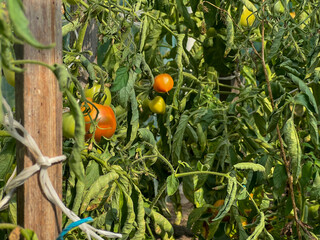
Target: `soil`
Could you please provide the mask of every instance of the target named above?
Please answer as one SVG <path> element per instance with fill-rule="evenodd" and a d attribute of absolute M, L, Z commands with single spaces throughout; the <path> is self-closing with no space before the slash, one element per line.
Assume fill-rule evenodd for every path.
<path fill-rule="evenodd" d="M 170 210 L 172 218 L 170 220 L 173 226 L 174 230 L 174 236 L 176 240 L 189 240 L 194 239 L 194 236 L 191 230 L 187 228 L 187 223 L 189 214 L 190 214 L 194 207 L 192 203 L 187 200 L 183 194 L 181 190 L 180 192 L 181 198 L 182 212 L 182 216 L 181 223 L 178 225 L 175 224 L 176 215 L 175 214 L 173 204 L 169 202 L 167 204 L 169 210 Z"/>

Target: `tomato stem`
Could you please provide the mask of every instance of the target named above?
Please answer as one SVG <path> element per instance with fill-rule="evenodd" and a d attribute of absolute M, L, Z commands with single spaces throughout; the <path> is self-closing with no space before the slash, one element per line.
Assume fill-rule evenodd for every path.
<path fill-rule="evenodd" d="M 25 64 L 35 64 L 47 67 L 49 69 L 52 71 L 56 70 L 55 69 L 54 67 L 43 62 L 35 60 L 15 60 L 11 62 L 13 63 L 11 64 L 18 64 L 16 65 Z"/>

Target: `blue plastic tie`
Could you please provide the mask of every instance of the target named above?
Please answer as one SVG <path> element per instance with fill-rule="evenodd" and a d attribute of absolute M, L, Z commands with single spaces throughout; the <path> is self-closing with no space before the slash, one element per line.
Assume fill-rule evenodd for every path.
<path fill-rule="evenodd" d="M 88 218 L 81 219 L 75 222 L 73 222 L 66 227 L 60 234 L 56 240 L 63 240 L 64 235 L 66 235 L 69 231 L 78 226 L 84 223 L 91 222 L 93 221 L 93 218 L 92 217 L 88 217 Z"/>

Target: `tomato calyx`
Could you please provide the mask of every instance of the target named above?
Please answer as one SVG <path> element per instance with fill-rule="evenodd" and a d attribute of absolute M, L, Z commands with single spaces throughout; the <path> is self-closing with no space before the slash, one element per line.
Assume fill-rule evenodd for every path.
<path fill-rule="evenodd" d="M 106 106 L 106 105 L 110 106 L 111 102 L 112 99 L 111 94 L 109 87 L 109 84 L 104 84 L 103 86 L 97 83 L 94 83 L 90 88 L 89 84 L 85 87 L 84 91 L 86 98 L 91 98 L 93 102 L 104 105 Z"/>

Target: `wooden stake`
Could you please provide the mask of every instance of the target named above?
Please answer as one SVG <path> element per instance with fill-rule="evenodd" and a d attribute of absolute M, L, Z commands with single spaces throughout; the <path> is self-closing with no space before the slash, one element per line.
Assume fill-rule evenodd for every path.
<path fill-rule="evenodd" d="M 57 156 L 62 154 L 62 97 L 58 87 L 58 83 L 53 73 L 45 67 L 37 65 L 24 64 L 25 73 L 18 75 L 16 81 L 16 117 L 24 126 L 37 143 L 44 156 Z M 50 65 L 57 63 L 61 63 L 62 59 L 61 7 L 61 0 L 23 0 L 24 7 L 26 16 L 30 22 L 29 26 L 33 34 L 38 41 L 43 44 L 50 44 L 55 42 L 56 46 L 54 49 L 44 50 L 36 49 L 27 44 L 16 48 L 16 54 L 18 59 L 25 59 L 42 61 Z M 39 184 L 39 176 L 36 174 L 28 180 L 18 189 L 17 198 L 18 224 L 26 228 L 34 230 L 40 240 L 52 240 L 56 239 L 61 230 L 61 223 L 62 215 L 61 211 L 50 203 L 44 196 Z M 34 159 L 28 150 L 18 143 L 17 148 L 17 164 L 19 172 L 25 168 L 34 164 Z M 48 168 L 49 175 L 53 185 L 60 197 L 62 196 L 62 168 L 60 163 L 52 166 Z"/>

